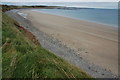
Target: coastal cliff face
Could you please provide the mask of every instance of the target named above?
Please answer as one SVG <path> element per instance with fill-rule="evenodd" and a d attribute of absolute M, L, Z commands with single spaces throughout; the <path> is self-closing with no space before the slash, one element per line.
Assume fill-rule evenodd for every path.
<path fill-rule="evenodd" d="M 3 17 L 2 24 L 2 37 L 3 35 L 2 42 L 2 57 L 3 55 L 2 62 L 2 77 L 5 78 L 89 78 L 91 77 L 84 72 L 78 68 L 70 64 L 66 61 L 59 57 L 58 57 L 52 53 L 45 49 L 41 47 L 41 46 L 37 39 L 32 33 L 28 31 L 13 20 L 5 14 L 3 12 L 2 17 Z"/>

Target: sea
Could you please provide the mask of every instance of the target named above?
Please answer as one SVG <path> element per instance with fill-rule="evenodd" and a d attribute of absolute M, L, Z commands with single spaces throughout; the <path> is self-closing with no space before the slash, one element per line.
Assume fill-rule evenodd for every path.
<path fill-rule="evenodd" d="M 81 20 L 90 21 L 88 22 L 93 22 L 101 24 L 109 25 L 114 27 L 118 27 L 118 9 L 119 11 L 118 7 L 118 3 L 116 2 L 36 2 L 38 3 L 32 2 L 34 3 L 15 3 L 14 2 L 14 5 L 35 5 L 50 6 L 59 6 L 66 7 L 68 8 L 63 8 L 47 9 L 34 9 L 34 11 L 45 13 L 51 14 L 54 15 L 62 16 L 71 18 Z M 8 4 L 13 4 L 12 2 Z"/>
<path fill-rule="evenodd" d="M 67 17 L 76 19 L 81 20 L 83 20 L 97 23 L 102 24 L 109 25 L 114 27 L 118 27 L 118 3 L 114 2 L 60 2 L 56 3 L 54 2 L 52 3 L 41 3 L 41 5 L 54 6 L 60 6 L 67 7 L 67 8 L 51 9 L 37 9 L 33 11 L 36 11 L 46 13 L 52 14 L 55 15 Z"/>
<path fill-rule="evenodd" d="M 68 10 L 64 9 L 66 10 L 62 9 L 37 9 L 33 11 L 36 11 L 44 13 L 47 13 L 55 15 L 67 17 L 76 19 L 81 20 L 85 20 L 86 21 L 98 23 L 102 24 L 109 25 L 116 27 L 118 26 L 118 13 L 116 9 L 74 9 Z"/>

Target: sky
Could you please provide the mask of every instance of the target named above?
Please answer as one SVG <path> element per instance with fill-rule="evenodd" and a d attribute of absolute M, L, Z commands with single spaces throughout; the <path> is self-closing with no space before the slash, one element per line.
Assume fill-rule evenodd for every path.
<path fill-rule="evenodd" d="M 2 2 L 116 2 L 120 1 L 120 0 L 0 0 Z"/>
<path fill-rule="evenodd" d="M 118 2 L 119 0 L 0 0 L 1 1 L 2 1 L 2 3 L 0 2 L 0 4 L 15 5 L 40 5 L 55 6 L 60 6 L 75 7 L 82 7 L 97 8 L 105 8 L 109 9 L 107 8 L 114 9 L 118 8 L 118 3 L 113 3 L 115 4 L 111 3 L 108 3 L 110 4 L 104 3 L 105 4 L 101 3 L 98 4 L 94 3 L 93 4 L 91 3 L 87 4 L 89 3 L 80 3 L 82 4 L 79 3 L 78 2 L 114 2 Z M 60 4 L 56 3 L 52 3 L 55 2 L 76 2 L 78 3 L 74 3 L 76 4 L 62 4 L 58 3 Z M 50 2 L 48 3 L 40 3 L 42 2 Z M 28 3 L 31 2 L 33 3 Z"/>

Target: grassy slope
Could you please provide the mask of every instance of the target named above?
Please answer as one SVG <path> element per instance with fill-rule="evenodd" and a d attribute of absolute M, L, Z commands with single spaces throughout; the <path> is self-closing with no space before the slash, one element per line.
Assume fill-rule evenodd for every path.
<path fill-rule="evenodd" d="M 2 68 L 3 74 L 3 78 L 75 78 L 73 77 L 82 78 L 89 78 L 89 76 L 87 75 L 82 71 L 76 67 L 75 67 L 72 65 L 71 65 L 64 60 L 59 57 L 56 56 L 52 53 L 43 48 L 39 45 L 34 44 L 31 40 L 24 35 L 23 31 L 18 30 L 14 24 L 14 21 L 7 16 L 8 15 L 3 14 L 2 27 L 2 33 L 3 37 L 2 40 L 3 60 L 3 70 Z"/>
<path fill-rule="evenodd" d="M 33 8 L 37 8 L 42 9 L 40 8 L 44 9 L 43 8 L 45 9 L 56 8 L 59 6 L 41 6 L 43 5 L 39 6 L 18 6 L 8 5 L 10 6 L 7 5 L 0 5 L 0 8 L 2 6 L 2 10 L 3 12 L 8 11 L 12 9 L 22 9 Z"/>

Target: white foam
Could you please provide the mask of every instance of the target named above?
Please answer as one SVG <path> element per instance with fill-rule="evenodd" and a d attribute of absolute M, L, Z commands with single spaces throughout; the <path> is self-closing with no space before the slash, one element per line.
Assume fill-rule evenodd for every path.
<path fill-rule="evenodd" d="M 19 12 L 17 13 L 24 18 L 27 18 L 27 14 Z"/>

